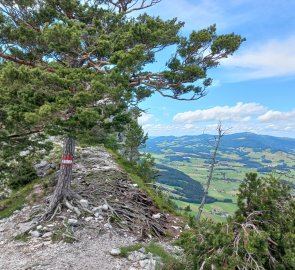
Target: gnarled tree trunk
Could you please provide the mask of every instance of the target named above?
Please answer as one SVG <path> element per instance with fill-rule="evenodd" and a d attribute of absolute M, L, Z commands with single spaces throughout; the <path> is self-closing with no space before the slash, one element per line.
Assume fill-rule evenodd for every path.
<path fill-rule="evenodd" d="M 44 216 L 43 218 L 45 219 L 49 217 L 52 213 L 59 203 L 63 201 L 63 199 L 69 199 L 73 197 L 74 196 L 74 192 L 70 189 L 72 178 L 72 169 L 75 150 L 75 141 L 72 137 L 68 137 L 64 139 L 63 149 L 63 153 L 61 162 L 60 171 L 57 184 L 51 199 L 49 207 L 47 212 Z"/>

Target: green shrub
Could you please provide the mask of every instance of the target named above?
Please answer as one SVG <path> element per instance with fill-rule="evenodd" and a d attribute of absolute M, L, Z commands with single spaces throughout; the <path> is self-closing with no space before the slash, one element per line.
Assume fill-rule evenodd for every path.
<path fill-rule="evenodd" d="M 38 178 L 27 185 L 18 189 L 13 191 L 8 198 L 4 199 L 5 200 L 0 201 L 0 219 L 8 217 L 13 214 L 14 210 L 19 210 L 23 207 L 24 203 L 27 203 L 27 199 L 26 199 L 33 189 L 34 185 L 38 183 Z"/>
<path fill-rule="evenodd" d="M 295 269 L 295 202 L 290 189 L 273 176 L 263 177 L 258 177 L 256 173 L 249 173 L 240 186 L 238 198 L 238 209 L 233 217 L 229 219 L 226 224 L 213 222 L 208 220 L 204 220 L 199 222 L 192 231 L 184 232 L 178 242 L 184 248 L 187 255 L 187 269 L 263 269 L 280 270 Z"/>
<path fill-rule="evenodd" d="M 189 212 L 191 212 L 192 211 L 190 205 L 187 205 L 184 209 L 184 211 Z"/>
<path fill-rule="evenodd" d="M 17 168 L 16 166 L 10 178 L 10 179 L 8 183 L 9 187 L 10 187 L 13 189 L 17 189 L 26 185 L 31 182 L 38 177 L 34 168 L 33 167 L 32 163 L 28 162 L 29 161 L 25 161 L 23 162 L 18 164 Z"/>

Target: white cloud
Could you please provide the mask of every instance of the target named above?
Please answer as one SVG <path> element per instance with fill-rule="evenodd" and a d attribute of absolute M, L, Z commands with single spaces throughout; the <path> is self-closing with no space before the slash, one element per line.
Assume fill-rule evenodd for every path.
<path fill-rule="evenodd" d="M 142 113 L 140 117 L 138 118 L 138 122 L 140 125 L 144 125 L 146 123 L 151 119 L 155 116 L 154 115 L 147 113 Z"/>
<path fill-rule="evenodd" d="M 194 125 L 189 123 L 190 124 L 186 124 L 185 123 L 184 128 L 189 130 L 190 129 L 194 128 Z"/>
<path fill-rule="evenodd" d="M 251 115 L 255 115 L 263 113 L 267 110 L 264 106 L 256 103 L 246 103 L 239 102 L 235 106 L 231 107 L 227 106 L 219 106 L 204 110 L 189 111 L 181 113 L 176 114 L 173 119 L 174 122 L 179 123 L 185 123 L 204 122 L 222 120 L 222 121 L 226 120 L 235 121 L 248 121 L 251 119 Z"/>
<path fill-rule="evenodd" d="M 285 40 L 272 40 L 267 42 L 263 44 L 258 44 L 240 53 L 238 53 L 231 57 L 222 61 L 223 66 L 226 66 L 230 68 L 231 75 L 229 75 L 231 80 L 237 81 L 255 79 L 274 77 L 285 76 L 290 76 L 295 75 L 295 36 L 292 36 Z"/>
<path fill-rule="evenodd" d="M 185 125 L 178 124 L 172 123 L 174 124 L 149 124 L 143 125 L 143 129 L 150 135 L 155 136 L 159 136 L 172 135 L 176 136 L 187 135 L 200 134 L 205 132 L 208 133 L 214 133 L 216 130 L 216 125 L 204 125 L 206 126 L 200 125 L 187 124 Z"/>
<path fill-rule="evenodd" d="M 269 110 L 264 114 L 258 117 L 258 121 L 259 120 L 263 122 L 269 122 L 284 121 L 293 120 L 295 123 L 295 110 L 289 112 L 285 112 L 275 111 Z"/>

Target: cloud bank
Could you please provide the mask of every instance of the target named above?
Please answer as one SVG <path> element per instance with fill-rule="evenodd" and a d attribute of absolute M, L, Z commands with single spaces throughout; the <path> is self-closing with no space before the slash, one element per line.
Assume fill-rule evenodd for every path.
<path fill-rule="evenodd" d="M 246 121 L 250 120 L 249 116 L 255 115 L 261 113 L 266 112 L 267 109 L 263 106 L 256 103 L 246 103 L 239 102 L 235 106 L 231 107 L 227 106 L 217 106 L 213 108 L 202 110 L 190 111 L 176 114 L 172 120 L 179 123 L 183 122 L 188 123 L 199 122 L 219 120 L 225 121 L 223 120 L 239 121 L 243 120 Z"/>
<path fill-rule="evenodd" d="M 251 132 L 261 134 L 265 134 L 277 136 L 291 137 L 295 137 L 295 107 L 293 110 L 284 112 L 282 111 L 273 111 L 262 105 L 257 103 L 245 103 L 239 102 L 233 106 L 218 106 L 208 109 L 183 112 L 175 115 L 172 122 L 167 124 L 160 124 L 155 122 L 153 117 L 148 117 L 148 120 L 144 121 L 143 127 L 151 136 L 174 135 L 178 136 L 183 135 L 192 135 L 204 133 L 216 133 L 216 124 L 220 119 L 225 127 L 226 128 L 231 128 L 230 132 L 234 133 L 243 132 Z"/>

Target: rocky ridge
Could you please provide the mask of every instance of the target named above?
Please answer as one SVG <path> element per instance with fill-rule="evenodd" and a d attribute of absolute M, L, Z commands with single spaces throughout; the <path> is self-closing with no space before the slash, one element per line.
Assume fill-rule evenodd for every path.
<path fill-rule="evenodd" d="M 178 220 L 160 212 L 146 195 L 129 179 L 127 174 L 121 170 L 108 152 L 101 148 L 95 147 L 91 148 L 78 149 L 77 158 L 73 170 L 73 188 L 82 198 L 77 205 L 73 202 L 69 202 L 67 209 L 59 207 L 56 212 L 53 219 L 42 224 L 38 223 L 39 217 L 45 210 L 49 198 L 44 195 L 43 185 L 36 185 L 30 196 L 41 198 L 37 204 L 25 206 L 21 211 L 17 211 L 9 218 L 0 220 L 0 269 L 86 269 L 124 269 L 129 270 L 140 269 L 153 270 L 161 263 L 159 258 L 155 258 L 152 254 L 146 254 L 143 250 L 131 253 L 127 258 L 121 258 L 112 253 L 119 248 L 132 244 L 144 238 L 160 237 L 162 233 L 169 229 L 179 232 Z M 43 162 L 44 168 L 50 168 Z M 45 175 L 46 171 L 42 172 L 39 173 Z"/>

